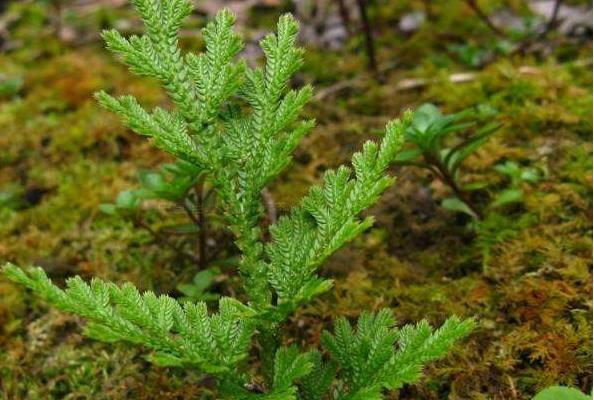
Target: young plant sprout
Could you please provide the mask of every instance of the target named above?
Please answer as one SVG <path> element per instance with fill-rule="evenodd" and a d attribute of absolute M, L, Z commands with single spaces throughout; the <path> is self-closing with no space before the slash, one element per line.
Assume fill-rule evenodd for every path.
<path fill-rule="evenodd" d="M 206 177 L 204 171 L 195 165 L 183 160 L 161 165 L 158 170 L 144 170 L 139 173 L 138 180 L 140 185 L 138 189 L 126 190 L 119 193 L 114 203 L 101 204 L 100 208 L 104 213 L 130 221 L 135 227 L 148 231 L 156 240 L 172 249 L 176 255 L 192 263 L 197 271 L 205 270 L 215 262 L 222 261 L 218 258 L 230 242 L 230 237 L 220 226 L 220 219 L 216 212 L 216 194 L 214 188 L 205 181 Z M 184 215 L 186 220 L 154 228 L 150 221 L 160 218 L 167 211 Z"/>
<path fill-rule="evenodd" d="M 443 115 L 434 104 L 424 104 L 414 113 L 411 124 L 406 128 L 406 138 L 414 146 L 410 149 L 401 151 L 396 159 L 396 163 L 402 165 L 412 165 L 430 170 L 433 174 L 451 189 L 454 196 L 444 199 L 442 203 L 443 207 L 451 210 L 463 212 L 470 215 L 474 218 L 482 219 L 482 212 L 472 201 L 470 197 L 471 188 L 464 188 L 460 182 L 459 173 L 461 164 L 472 154 L 485 143 L 498 127 L 497 123 L 491 123 L 479 129 L 472 135 L 465 139 L 459 139 L 458 143 L 448 148 L 446 141 L 452 134 L 460 132 L 475 125 L 475 122 L 468 121 L 475 111 L 471 108 L 452 115 Z"/>
<path fill-rule="evenodd" d="M 540 175 L 537 169 L 520 166 L 517 162 L 511 161 L 507 161 L 497 165 L 494 168 L 497 172 L 504 176 L 509 180 L 508 184 L 503 190 L 496 194 L 489 206 L 495 208 L 502 207 L 509 204 L 522 202 L 524 198 L 524 191 L 522 187 L 524 184 L 537 183 L 540 179 Z"/>
<path fill-rule="evenodd" d="M 128 220 L 136 227 L 146 230 L 157 240 L 173 249 L 180 256 L 189 260 L 197 266 L 200 270 L 204 269 L 212 257 L 206 250 L 206 236 L 215 232 L 208 231 L 206 214 L 207 210 L 206 200 L 212 198 L 213 191 L 204 186 L 204 175 L 202 170 L 196 166 L 183 160 L 173 163 L 161 165 L 159 170 L 146 170 L 140 172 L 138 177 L 140 188 L 132 190 L 126 190 L 119 193 L 114 203 L 101 204 L 100 208 L 104 213 Z M 185 214 L 188 222 L 165 227 L 161 229 L 154 229 L 148 221 L 152 215 L 151 211 L 158 211 L 144 205 L 152 201 L 163 205 L 167 204 L 171 208 Z M 188 240 L 173 240 L 172 236 L 181 236 L 185 239 L 193 239 L 197 243 L 191 251 L 187 249 Z"/>

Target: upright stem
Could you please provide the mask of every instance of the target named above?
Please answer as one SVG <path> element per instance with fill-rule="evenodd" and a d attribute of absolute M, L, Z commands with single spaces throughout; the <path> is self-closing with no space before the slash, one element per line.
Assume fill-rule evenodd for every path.
<path fill-rule="evenodd" d="M 206 237 L 207 239 L 207 220 L 204 208 L 204 177 L 202 176 L 195 187 L 196 207 L 196 220 L 199 227 L 197 245 L 198 259 L 199 269 L 202 270 L 206 268 L 207 260 Z"/>
<path fill-rule="evenodd" d="M 556 0 L 554 6 L 553 11 L 550 18 L 541 34 L 540 33 L 539 37 L 544 37 L 556 26 L 557 22 L 558 15 L 562 4 L 562 0 Z"/>
<path fill-rule="evenodd" d="M 194 255 L 186 253 L 181 247 L 172 242 L 164 235 L 160 232 L 154 229 L 149 225 L 139 218 L 134 218 L 133 222 L 136 226 L 144 229 L 150 233 L 153 237 L 166 245 L 175 251 L 179 255 L 187 258 L 195 262 L 198 262 L 198 260 Z"/>
<path fill-rule="evenodd" d="M 275 203 L 271 193 L 266 187 L 262 191 L 262 196 L 267 214 L 268 218 L 268 223 L 271 225 L 277 223 L 277 211 Z"/>
<path fill-rule="evenodd" d="M 469 197 L 467 192 L 461 189 L 453 176 L 449 172 L 440 160 L 436 157 L 428 157 L 429 164 L 434 165 L 437 169 L 442 180 L 453 190 L 454 194 L 468 206 L 480 221 L 483 217 L 482 212 L 475 206 Z"/>
<path fill-rule="evenodd" d="M 366 0 L 357 0 L 357 3 L 361 19 L 361 26 L 365 39 L 365 43 L 366 51 L 368 59 L 368 69 L 377 76 L 378 70 L 375 49 L 372 33 L 367 12 L 367 5 Z"/>
<path fill-rule="evenodd" d="M 262 372 L 266 380 L 267 386 L 269 389 L 272 385 L 274 376 L 274 363 L 276 352 L 279 346 L 279 340 L 278 327 L 275 325 L 271 326 L 260 328 L 260 333 L 258 338 L 258 342 L 260 346 L 260 358 L 262 365 Z"/>
<path fill-rule="evenodd" d="M 62 28 L 62 13 L 63 7 L 62 0 L 55 0 L 54 3 L 55 21 L 55 26 L 56 34 L 59 36 L 61 32 Z"/>
<path fill-rule="evenodd" d="M 348 35 L 351 36 L 352 32 L 351 31 L 350 21 L 350 17 L 347 6 L 346 5 L 344 0 L 337 0 L 339 11 L 343 25 Z"/>

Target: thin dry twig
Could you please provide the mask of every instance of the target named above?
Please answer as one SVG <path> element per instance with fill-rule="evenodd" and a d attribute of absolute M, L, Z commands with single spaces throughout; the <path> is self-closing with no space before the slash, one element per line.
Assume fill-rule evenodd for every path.
<path fill-rule="evenodd" d="M 557 21 L 560 9 L 563 1 L 561 0 L 556 0 L 551 16 L 544 29 L 539 36 L 541 38 L 546 36 L 556 27 L 557 23 Z"/>
<path fill-rule="evenodd" d="M 275 224 L 277 221 L 277 211 L 275 203 L 271 193 L 268 189 L 264 188 L 261 193 L 267 213 L 268 218 L 270 224 Z"/>
<path fill-rule="evenodd" d="M 352 35 L 352 31 L 349 11 L 345 3 L 345 0 L 337 0 L 340 15 L 343 26 L 349 37 Z"/>
<path fill-rule="evenodd" d="M 466 3 L 483 22 L 490 30 L 498 36 L 503 38 L 507 38 L 507 34 L 500 28 L 495 25 L 490 19 L 488 15 L 481 9 L 476 0 L 465 0 Z"/>
<path fill-rule="evenodd" d="M 143 220 L 139 218 L 134 221 L 135 225 L 146 230 L 157 240 L 166 245 L 176 252 L 180 256 L 187 258 L 193 262 L 198 263 L 199 261 L 194 255 L 186 253 L 181 247 L 172 242 L 161 232 L 152 228 L 152 227 L 143 221 Z"/>
<path fill-rule="evenodd" d="M 375 77 L 379 76 L 374 40 L 373 39 L 372 32 L 367 12 L 367 5 L 366 0 L 356 0 L 358 7 L 361 20 L 361 28 L 363 32 L 365 39 L 365 46 L 368 59 L 368 66 L 369 70 L 373 73 Z"/>
<path fill-rule="evenodd" d="M 199 269 L 202 270 L 206 268 L 207 262 L 207 248 L 206 244 L 207 234 L 207 220 L 204 203 L 205 196 L 204 192 L 205 188 L 204 176 L 201 176 L 194 189 L 195 191 L 196 214 L 195 219 L 199 229 L 197 242 L 198 262 Z"/>

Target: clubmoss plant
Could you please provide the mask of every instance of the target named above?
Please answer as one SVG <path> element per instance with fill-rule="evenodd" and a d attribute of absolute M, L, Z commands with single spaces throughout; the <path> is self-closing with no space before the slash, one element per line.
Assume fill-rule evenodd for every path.
<path fill-rule="evenodd" d="M 102 91 L 96 95 L 102 105 L 120 115 L 129 128 L 152 139 L 156 146 L 205 172 L 205 178 L 216 191 L 228 226 L 242 255 L 238 267 L 246 296 L 237 298 L 221 297 L 217 312 L 210 312 L 204 302 L 180 301 L 166 295 L 138 291 L 131 283 L 118 285 L 95 278 L 88 284 L 79 277 L 69 279 L 64 290 L 53 284 L 40 267 L 23 270 L 9 263 L 3 270 L 10 279 L 22 283 L 59 309 L 88 318 L 85 334 L 102 341 L 127 341 L 152 350 L 151 359 L 160 365 L 193 369 L 214 377 L 218 383 L 221 397 L 237 399 L 381 399 L 384 393 L 420 379 L 423 365 L 445 354 L 454 342 L 469 333 L 474 322 L 452 317 L 434 331 L 426 321 L 396 329 L 392 311 L 362 312 L 355 329 L 345 318 L 337 320 L 333 334 L 323 334 L 323 353 L 313 350 L 300 351 L 297 346 L 282 347 L 282 324 L 295 309 L 332 288 L 332 280 L 320 278 L 316 271 L 331 254 L 371 226 L 374 219 L 358 217 L 394 182 L 385 171 L 396 158 L 411 118 L 389 122 L 380 145 L 369 141 L 352 159 L 352 169 L 345 166 L 326 172 L 321 185 L 312 187 L 300 204 L 269 227 L 269 235 L 264 236 L 261 221 L 265 212 L 260 193 L 290 162 L 293 150 L 314 125 L 312 120 L 298 120 L 299 112 L 313 94 L 309 85 L 295 91 L 288 88 L 290 78 L 302 64 L 302 50 L 294 46 L 299 27 L 290 15 L 280 17 L 276 34 L 267 35 L 260 43 L 267 60 L 264 68 L 248 68 L 244 62 L 233 61 L 243 45 L 232 29 L 235 17 L 225 9 L 203 30 L 206 53 L 182 55 L 176 38 L 182 19 L 192 11 L 189 0 L 132 0 L 145 22 L 147 34 L 126 39 L 114 30 L 103 33 L 109 49 L 121 55 L 134 72 L 161 80 L 176 109 L 145 111 L 132 96 L 115 98 Z"/>

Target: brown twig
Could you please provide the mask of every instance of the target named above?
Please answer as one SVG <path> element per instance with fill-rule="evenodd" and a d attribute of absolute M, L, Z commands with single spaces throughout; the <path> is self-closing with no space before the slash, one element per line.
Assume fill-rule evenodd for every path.
<path fill-rule="evenodd" d="M 550 18 L 542 32 L 540 33 L 539 38 L 542 38 L 547 36 L 556 26 L 559 13 L 562 4 L 562 0 L 556 0 L 554 6 L 553 11 Z"/>
<path fill-rule="evenodd" d="M 346 80 L 342 80 L 332 85 L 322 88 L 314 95 L 313 100 L 316 101 L 320 101 L 328 96 L 346 89 L 355 88 L 360 86 L 364 86 L 365 81 L 368 80 L 369 77 L 363 74 L 351 79 Z M 378 69 L 379 74 L 382 75 L 391 70 L 398 67 L 398 63 L 392 61 L 381 65 Z"/>
<path fill-rule="evenodd" d="M 347 7 L 344 0 L 337 0 L 339 11 L 339 12 L 343 26 L 345 29 L 349 37 L 352 35 L 351 25 L 350 20 L 350 15 Z"/>
<path fill-rule="evenodd" d="M 547 37 L 556 26 L 559 12 L 562 4 L 562 0 L 556 0 L 551 16 L 545 26 L 540 33 L 532 34 L 517 45 L 515 50 L 514 50 L 509 54 L 512 55 L 518 53 L 523 54 L 533 45 L 537 42 Z"/>
<path fill-rule="evenodd" d="M 368 59 L 368 68 L 376 77 L 379 76 L 374 42 L 367 12 L 367 4 L 366 0 L 356 0 L 357 2 L 361 20 L 361 29 L 364 35 L 365 39 L 365 46 Z"/>
<path fill-rule="evenodd" d="M 181 204 L 183 206 L 182 207 L 188 216 L 192 221 L 194 224 L 199 225 L 199 221 L 194 213 L 194 212 L 188 205 L 184 200 Z"/>
<path fill-rule="evenodd" d="M 198 262 L 198 259 L 194 256 L 185 252 L 184 250 L 177 245 L 169 240 L 169 239 L 160 232 L 154 229 L 140 218 L 134 219 L 134 224 L 139 227 L 144 229 L 150 233 L 155 239 L 163 243 L 175 251 L 178 255 L 189 259 L 194 262 Z"/>
<path fill-rule="evenodd" d="M 52 6 L 54 14 L 53 19 L 52 21 L 54 26 L 53 27 L 57 36 L 59 36 L 62 30 L 63 26 L 63 11 L 64 5 L 62 0 L 54 0 Z"/>
<path fill-rule="evenodd" d="M 340 92 L 347 89 L 357 89 L 366 87 L 365 82 L 366 77 L 360 75 L 355 78 L 348 80 L 344 80 L 337 83 L 320 89 L 313 98 L 313 101 L 320 102 L 329 96 Z M 396 91 L 402 91 L 418 89 L 438 81 L 439 83 L 439 78 L 432 79 L 414 78 L 405 78 L 396 83 L 395 88 Z M 460 72 L 452 74 L 448 77 L 449 81 L 453 83 L 462 83 L 474 81 L 477 76 L 477 72 Z M 522 66 L 517 69 L 520 74 L 533 75 L 539 72 L 537 68 L 530 66 Z M 577 67 L 592 66 L 592 59 L 580 59 L 571 64 Z M 396 67 L 396 62 L 380 68 L 380 73 L 384 73 Z"/>
<path fill-rule="evenodd" d="M 503 30 L 498 27 L 492 22 L 487 14 L 485 14 L 478 4 L 476 0 L 465 0 L 466 3 L 483 22 L 484 24 L 498 36 L 503 38 L 507 38 L 507 34 Z"/>
<path fill-rule="evenodd" d="M 469 197 L 467 192 L 461 189 L 455 179 L 448 171 L 441 161 L 436 158 L 429 158 L 428 163 L 436 167 L 437 171 L 439 172 L 438 177 L 451 188 L 455 195 L 469 207 L 471 211 L 475 214 L 477 219 L 482 220 L 483 216 L 482 212 L 475 206 Z"/>
<path fill-rule="evenodd" d="M 261 192 L 265 207 L 267 211 L 268 218 L 271 225 L 277 223 L 277 211 L 274 199 L 268 189 L 264 188 Z"/>
<path fill-rule="evenodd" d="M 431 4 L 431 0 L 423 0 L 423 3 L 425 11 L 427 18 L 428 21 L 433 21 L 435 18 L 434 12 Z"/>
<path fill-rule="evenodd" d="M 206 241 L 207 229 L 207 220 L 204 208 L 204 177 L 202 176 L 195 187 L 196 214 L 196 218 L 199 228 L 197 244 L 197 249 L 199 256 L 199 262 L 198 262 L 200 270 L 202 270 L 206 267 L 207 259 Z"/>

